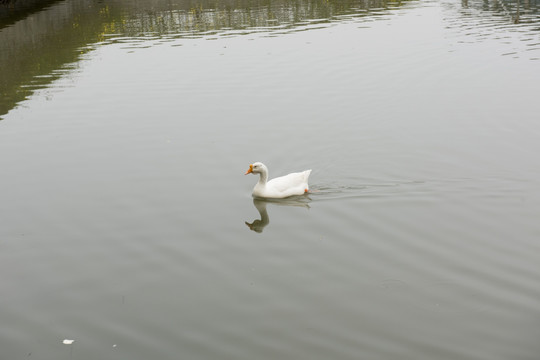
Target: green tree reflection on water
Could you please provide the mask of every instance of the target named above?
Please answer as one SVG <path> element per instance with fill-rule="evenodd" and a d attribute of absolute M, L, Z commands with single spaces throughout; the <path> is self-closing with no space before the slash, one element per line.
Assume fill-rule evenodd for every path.
<path fill-rule="evenodd" d="M 92 1 L 88 0 L 54 1 L 24 0 L 0 0 L 0 119 L 20 102 L 29 97 L 35 90 L 43 88 L 75 67 L 82 55 L 101 44 L 152 38 L 208 38 L 214 36 L 235 36 L 260 32 L 270 36 L 286 32 L 303 30 L 332 22 L 347 21 L 361 17 L 376 19 L 388 11 L 416 1 L 395 2 L 380 0 L 188 0 L 175 3 L 165 0 L 131 1 L 113 0 Z M 467 7 L 479 6 L 483 11 L 486 3 L 468 1 L 461 5 Z M 493 6 L 495 10 L 500 7 L 501 1 L 494 1 Z M 511 9 L 511 2 L 503 2 L 508 4 L 503 10 Z"/>
<path fill-rule="evenodd" d="M 43 88 L 73 68 L 84 53 L 92 50 L 95 45 L 139 37 L 164 36 L 178 38 L 204 37 L 221 33 L 236 31 L 233 35 L 297 27 L 309 22 L 328 22 L 334 17 L 345 15 L 366 16 L 370 9 L 383 9 L 400 4 L 377 0 L 367 1 L 359 0 L 217 0 L 185 1 L 174 4 L 165 0 L 135 1 L 106 0 L 97 2 L 88 0 L 56 1 L 17 1 L 3 0 L 0 4 L 0 84 L 0 119 L 20 102 L 29 97 L 35 90 Z"/>

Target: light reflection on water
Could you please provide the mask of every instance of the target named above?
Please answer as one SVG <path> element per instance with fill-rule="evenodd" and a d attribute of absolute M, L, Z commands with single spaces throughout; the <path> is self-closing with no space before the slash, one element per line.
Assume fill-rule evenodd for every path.
<path fill-rule="evenodd" d="M 300 358 L 319 359 L 534 359 L 538 353 L 540 249 L 538 245 L 539 183 L 538 70 L 537 3 L 523 2 L 517 24 L 513 1 L 449 1 L 369 2 L 363 1 L 197 2 L 59 1 L 11 21 L 0 32 L 1 59 L 20 59 L 0 69 L 2 82 L 0 145 L 3 193 L 0 205 L 0 268 L 3 275 L 0 337 L 2 356 L 8 358 L 253 359 Z M 244 166 L 258 159 L 269 163 L 277 176 L 302 168 L 313 168 L 309 196 L 279 201 L 252 200 L 253 179 L 244 178 Z M 63 339 L 76 339 L 72 347 L 62 344 Z"/>

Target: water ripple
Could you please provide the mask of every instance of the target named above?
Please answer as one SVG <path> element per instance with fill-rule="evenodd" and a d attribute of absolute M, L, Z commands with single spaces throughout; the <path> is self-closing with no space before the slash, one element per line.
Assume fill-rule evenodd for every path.
<path fill-rule="evenodd" d="M 503 0 L 487 3 L 482 1 L 472 0 L 459 3 L 451 1 L 443 1 L 444 19 L 449 31 L 448 38 L 460 44 L 474 44 L 493 40 L 502 45 L 500 55 L 505 56 L 524 57 L 530 60 L 537 60 L 539 56 L 537 45 L 540 38 L 540 8 L 536 2 L 527 2 L 520 6 L 520 2 Z"/>

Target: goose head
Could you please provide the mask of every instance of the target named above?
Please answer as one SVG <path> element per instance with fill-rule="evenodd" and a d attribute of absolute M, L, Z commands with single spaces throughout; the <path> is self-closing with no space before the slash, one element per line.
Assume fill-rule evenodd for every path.
<path fill-rule="evenodd" d="M 246 175 L 251 173 L 254 174 L 259 174 L 268 172 L 266 167 L 263 163 L 259 162 L 254 162 L 256 163 L 251 164 L 245 174 Z"/>

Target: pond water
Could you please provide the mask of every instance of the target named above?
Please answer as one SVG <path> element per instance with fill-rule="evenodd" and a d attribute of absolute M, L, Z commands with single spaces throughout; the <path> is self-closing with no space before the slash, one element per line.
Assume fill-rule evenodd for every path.
<path fill-rule="evenodd" d="M 0 228 L 0 351 L 4 359 L 449 359 L 537 359 L 540 352 L 540 100 L 540 14 L 538 1 L 407 1 L 399 2 L 346 0 L 210 1 L 31 0 L 0 3 L 0 161 L 1 175 Z M 243 174 L 255 160 L 267 164 L 271 177 L 312 168 L 309 195 L 279 201 L 252 200 L 251 193 L 257 177 Z"/>

